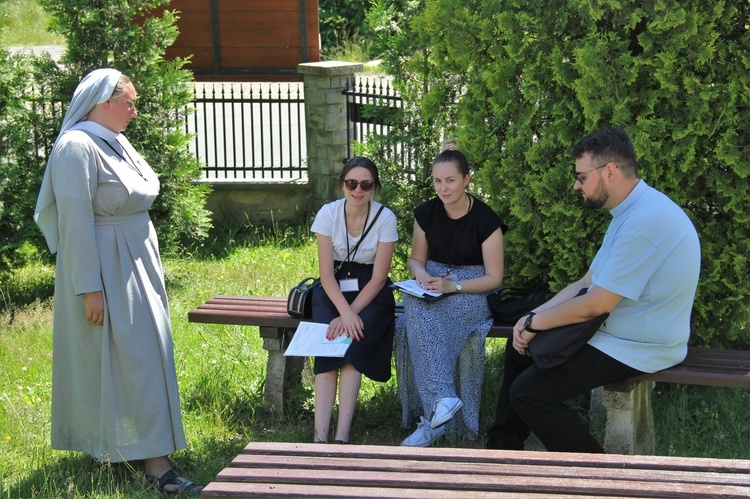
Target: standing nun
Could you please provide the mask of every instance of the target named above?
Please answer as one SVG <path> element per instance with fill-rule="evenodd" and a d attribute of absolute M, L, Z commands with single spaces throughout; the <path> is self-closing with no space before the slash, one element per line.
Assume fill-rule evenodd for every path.
<path fill-rule="evenodd" d="M 148 211 L 159 192 L 159 181 L 154 171 L 121 133 L 137 114 L 135 89 L 130 79 L 114 69 L 97 69 L 86 76 L 77 87 L 48 160 L 34 216 L 53 254 L 57 253 L 54 303 L 52 403 L 52 448 L 84 452 L 103 462 L 144 461 L 145 473 L 165 494 L 200 493 L 202 487 L 179 476 L 171 467 L 168 455 L 186 446 L 180 411 L 169 312 L 157 239 Z"/>

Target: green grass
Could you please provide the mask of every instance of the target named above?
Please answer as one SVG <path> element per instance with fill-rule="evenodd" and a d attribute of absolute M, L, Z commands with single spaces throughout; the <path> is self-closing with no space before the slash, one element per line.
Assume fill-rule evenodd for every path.
<path fill-rule="evenodd" d="M 7 46 L 61 45 L 65 43 L 64 38 L 47 31 L 50 17 L 41 8 L 35 0 L 0 0 L 0 46 Z"/>
<path fill-rule="evenodd" d="M 306 382 L 287 402 L 288 415 L 276 422 L 266 412 L 262 403 L 266 355 L 256 328 L 188 323 L 186 312 L 216 294 L 286 295 L 288 289 L 303 277 L 317 273 L 315 245 L 307 229 L 269 230 L 246 234 L 241 230 L 226 231 L 195 251 L 191 257 L 164 257 L 174 333 L 175 353 L 185 427 L 189 447 L 173 455 L 176 466 L 188 477 L 207 484 L 250 441 L 311 441 L 313 433 L 313 404 L 310 371 L 305 373 Z M 34 296 L 25 287 L 48 286 L 51 269 L 38 265 L 17 271 L 25 278 L 8 277 L 0 286 L 0 291 L 11 308 L 0 315 L 0 498 L 125 497 L 162 497 L 145 485 L 141 470 L 122 465 L 103 465 L 80 453 L 55 451 L 50 448 L 51 340 L 52 308 L 49 300 L 23 304 L 15 298 Z M 747 390 L 710 388 L 675 385 L 658 385 L 653 396 L 658 454 L 750 459 L 750 396 Z M 388 383 L 364 382 L 352 432 L 354 443 L 397 444 L 406 434 L 400 431 L 400 413 L 394 376 Z M 502 370 L 503 340 L 490 338 L 481 419 L 482 429 L 491 423 Z M 574 403 L 585 414 L 588 401 L 583 397 Z M 442 443 L 446 445 L 479 446 L 477 442 Z"/>

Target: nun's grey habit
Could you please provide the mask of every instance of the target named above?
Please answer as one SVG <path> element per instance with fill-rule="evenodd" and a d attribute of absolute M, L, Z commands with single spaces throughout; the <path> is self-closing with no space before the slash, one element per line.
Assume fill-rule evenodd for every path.
<path fill-rule="evenodd" d="M 123 136 L 85 118 L 94 106 L 108 101 L 121 74 L 114 69 L 100 69 L 89 74 L 77 88 L 48 161 L 34 217 L 44 234 L 51 251 L 57 254 L 54 306 L 52 403 L 52 445 L 54 449 L 82 451 L 104 461 L 117 462 L 164 456 L 186 446 L 180 413 L 169 312 L 157 239 L 148 211 L 159 191 L 159 181 L 151 168 Z M 102 290 L 105 309 L 103 326 L 87 322 L 83 294 Z"/>

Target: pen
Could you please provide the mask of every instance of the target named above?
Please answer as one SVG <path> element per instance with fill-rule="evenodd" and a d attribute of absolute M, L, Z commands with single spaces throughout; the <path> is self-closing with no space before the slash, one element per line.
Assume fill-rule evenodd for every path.
<path fill-rule="evenodd" d="M 449 271 L 448 273 L 445 274 L 440 276 L 440 278 L 445 278 L 451 275 Z M 433 280 L 429 280 L 428 283 L 432 283 L 436 281 Z"/>

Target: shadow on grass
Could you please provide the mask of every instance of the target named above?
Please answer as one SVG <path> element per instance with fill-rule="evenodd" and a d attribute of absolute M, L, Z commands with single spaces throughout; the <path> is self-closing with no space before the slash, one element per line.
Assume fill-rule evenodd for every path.
<path fill-rule="evenodd" d="M 0 496 L 17 498 L 104 497 L 152 498 L 164 497 L 163 493 L 157 490 L 151 481 L 145 476 L 142 461 L 123 463 L 102 463 L 85 454 L 70 452 L 61 452 L 62 457 L 53 463 L 34 470 L 28 477 L 6 489 L 0 488 Z M 247 444 L 246 439 L 234 438 L 229 440 L 209 439 L 202 440 L 199 447 L 181 450 L 170 456 L 174 468 L 181 476 L 203 485 L 207 484 L 242 451 Z"/>
<path fill-rule="evenodd" d="M 129 497 L 160 497 L 159 493 L 150 486 L 145 477 L 141 464 L 119 463 L 112 464 L 102 463 L 85 454 L 64 453 L 65 455 L 53 463 L 33 471 L 29 476 L 0 493 L 4 497 L 32 498 L 83 497 L 98 497 L 119 495 Z"/>

